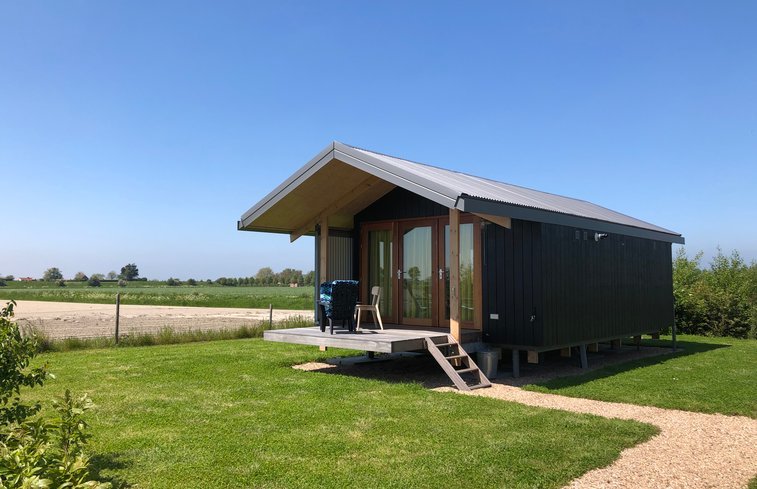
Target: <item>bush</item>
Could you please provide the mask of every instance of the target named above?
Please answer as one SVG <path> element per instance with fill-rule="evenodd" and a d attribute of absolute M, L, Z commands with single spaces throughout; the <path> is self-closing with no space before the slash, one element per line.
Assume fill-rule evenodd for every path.
<path fill-rule="evenodd" d="M 75 275 L 74 280 L 76 281 L 80 281 L 85 282 L 83 281 L 88 281 L 89 277 L 83 272 L 77 272 Z"/>
<path fill-rule="evenodd" d="M 716 336 L 730 336 L 740 338 L 757 338 L 757 264 L 752 262 L 748 267 L 737 251 L 732 252 L 731 257 L 726 257 L 719 248 L 708 269 L 704 269 L 699 265 L 703 255 L 700 251 L 691 260 L 686 256 L 685 249 L 680 249 L 673 263 L 673 274 L 676 320 L 678 330 L 683 333 Z"/>
<path fill-rule="evenodd" d="M 196 280 L 192 278 L 191 278 L 187 280 L 186 284 L 190 286 L 196 286 L 197 284 Z"/>
<path fill-rule="evenodd" d="M 64 279 L 58 279 L 56 282 L 56 284 L 60 287 L 65 287 L 66 285 L 66 283 Z"/>
<path fill-rule="evenodd" d="M 0 287 L 2 287 L 7 286 L 6 281 L 4 279 L 0 279 Z"/>
<path fill-rule="evenodd" d="M 181 283 L 178 279 L 170 278 L 165 283 L 169 286 L 177 286 L 181 285 Z"/>
<path fill-rule="evenodd" d="M 101 284 L 100 280 L 96 278 L 94 276 L 90 278 L 89 278 L 87 282 L 88 286 L 95 287 L 99 287 L 102 285 Z"/>
<path fill-rule="evenodd" d="M 119 287 L 126 287 L 128 284 L 127 280 L 121 279 L 117 283 Z"/>
<path fill-rule="evenodd" d="M 12 321 L 14 302 L 10 302 L 0 312 L 0 488 L 43 488 L 47 487 L 105 489 L 111 485 L 89 480 L 88 458 L 84 451 L 87 439 L 86 429 L 87 425 L 83 417 L 85 412 L 94 406 L 86 394 L 75 399 L 68 390 L 52 404 L 58 415 L 57 419 L 49 420 L 37 416 L 41 408 L 40 402 L 30 404 L 21 400 L 21 387 L 32 387 L 43 384 L 48 374 L 46 364 L 33 368 L 29 367 L 38 347 L 36 337 L 23 338 L 16 323 Z"/>

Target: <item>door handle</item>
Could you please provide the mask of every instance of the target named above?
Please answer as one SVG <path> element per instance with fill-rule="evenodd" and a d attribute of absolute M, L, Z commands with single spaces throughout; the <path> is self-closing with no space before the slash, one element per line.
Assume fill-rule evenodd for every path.
<path fill-rule="evenodd" d="M 444 278 L 444 272 L 443 268 L 439 268 L 438 272 L 439 276 L 439 280 L 443 280 Z"/>

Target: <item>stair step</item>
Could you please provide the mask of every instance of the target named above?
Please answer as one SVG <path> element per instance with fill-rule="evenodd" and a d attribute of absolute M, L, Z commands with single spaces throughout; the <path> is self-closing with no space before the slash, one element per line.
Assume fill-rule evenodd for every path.
<path fill-rule="evenodd" d="M 489 387 L 492 385 L 488 383 L 479 383 L 481 384 L 469 385 L 469 387 L 471 390 Z"/>
<path fill-rule="evenodd" d="M 468 355 L 462 354 L 452 354 L 454 355 L 446 356 L 444 357 L 448 360 L 450 360 L 459 359 L 468 357 Z"/>
<path fill-rule="evenodd" d="M 458 345 L 455 343 L 450 343 L 444 342 L 446 343 L 436 343 L 434 344 L 438 347 L 444 347 Z"/>
<path fill-rule="evenodd" d="M 467 367 L 469 368 L 465 368 L 456 370 L 454 371 L 459 374 L 466 373 L 475 372 L 479 370 L 478 368 L 474 367 Z"/>

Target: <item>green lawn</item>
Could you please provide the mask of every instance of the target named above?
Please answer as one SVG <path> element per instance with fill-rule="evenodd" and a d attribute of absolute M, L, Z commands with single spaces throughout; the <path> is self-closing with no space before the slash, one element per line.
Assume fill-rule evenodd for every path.
<path fill-rule="evenodd" d="M 277 309 L 313 309 L 313 287 L 273 287 L 223 286 L 212 284 L 169 286 L 162 282 L 147 282 L 137 281 L 129 282 L 126 287 L 120 287 L 114 282 L 105 282 L 99 287 L 88 287 L 85 282 L 68 281 L 66 287 L 59 287 L 53 283 L 12 281 L 0 289 L 0 302 L 4 303 L 8 300 L 31 300 L 110 304 L 115 302 L 115 294 L 121 292 L 121 304 L 221 307 L 266 308 L 271 304 Z"/>
<path fill-rule="evenodd" d="M 529 407 L 490 399 L 429 391 L 416 384 L 395 384 L 352 377 L 295 370 L 289 365 L 334 355 L 333 350 L 323 354 L 312 347 L 271 343 L 255 339 L 162 346 L 102 349 L 40 355 L 57 377 L 29 397 L 46 399 L 68 387 L 77 392 L 89 392 L 99 407 L 91 419 L 93 437 L 91 443 L 97 477 L 114 481 L 117 487 L 161 488 L 200 487 L 560 487 L 590 469 L 612 463 L 621 450 L 649 438 L 657 431 L 650 425 Z"/>
<path fill-rule="evenodd" d="M 527 389 L 569 396 L 710 413 L 737 414 L 757 419 L 757 341 L 728 338 L 720 338 L 680 335 L 677 345 L 685 351 L 669 356 L 649 358 L 604 368 L 579 376 L 557 379 L 537 385 L 528 385 Z M 644 344 L 670 347 L 669 337 L 658 341 L 645 339 Z"/>

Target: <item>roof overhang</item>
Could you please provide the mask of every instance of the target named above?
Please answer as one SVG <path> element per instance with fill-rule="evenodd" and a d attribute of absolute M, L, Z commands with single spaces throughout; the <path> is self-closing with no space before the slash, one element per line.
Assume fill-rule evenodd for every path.
<path fill-rule="evenodd" d="M 518 219 L 585 228 L 599 231 L 683 244 L 685 240 L 680 234 L 612 212 L 610 216 L 620 216 L 621 223 L 561 212 L 560 208 L 546 209 L 525 205 L 471 196 L 458 189 L 450 179 L 448 171 L 362 150 L 334 141 L 266 196 L 244 213 L 237 225 L 239 230 L 290 234 L 292 241 L 303 235 L 313 235 L 319 223 L 328 222 L 328 228 L 350 230 L 354 228 L 354 216 L 397 186 L 447 207 L 475 214 Z M 607 210 L 581 201 L 574 201 L 581 205 L 591 205 L 593 209 Z M 464 178 L 470 180 L 471 176 L 456 174 L 453 178 Z M 594 213 L 603 218 L 607 212 Z M 440 177 L 440 171 L 448 176 Z M 483 181 L 483 186 L 492 183 Z"/>
<path fill-rule="evenodd" d="M 681 235 L 660 232 L 653 230 L 625 225 L 584 217 L 511 204 L 492 201 L 464 195 L 458 200 L 458 208 L 465 212 L 503 216 L 508 216 L 514 219 L 518 219 L 553 224 L 589 229 L 599 232 L 618 234 L 674 243 L 684 244 L 685 240 Z"/>

